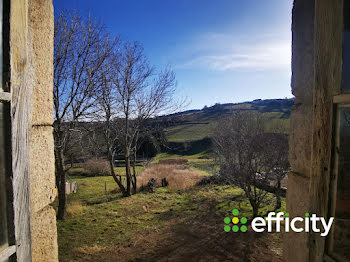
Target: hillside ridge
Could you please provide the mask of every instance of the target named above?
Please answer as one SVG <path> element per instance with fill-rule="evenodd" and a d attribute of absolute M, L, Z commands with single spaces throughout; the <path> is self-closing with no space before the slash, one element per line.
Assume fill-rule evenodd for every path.
<path fill-rule="evenodd" d="M 210 137 L 214 126 L 216 125 L 217 121 L 232 114 L 234 111 L 241 110 L 249 110 L 258 112 L 263 114 L 268 121 L 268 128 L 278 125 L 282 125 L 287 130 L 289 127 L 289 119 L 292 107 L 294 104 L 294 98 L 289 98 L 285 99 L 257 99 L 252 101 L 236 103 L 228 103 L 222 104 L 218 103 L 209 107 L 206 106 L 202 109 L 194 109 L 163 116 L 158 118 L 166 128 L 166 134 L 169 142 L 176 142 L 195 141 Z"/>

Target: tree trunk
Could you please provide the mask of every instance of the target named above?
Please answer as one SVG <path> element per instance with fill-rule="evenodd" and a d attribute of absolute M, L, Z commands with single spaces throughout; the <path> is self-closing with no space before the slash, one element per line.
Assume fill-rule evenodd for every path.
<path fill-rule="evenodd" d="M 130 189 L 131 183 L 131 179 L 130 160 L 129 139 L 129 113 L 130 97 L 128 97 L 127 100 L 127 107 L 125 113 L 125 146 L 125 161 L 126 177 L 127 187 L 126 192 L 127 190 L 127 196 L 131 196 L 131 187 Z"/>
<path fill-rule="evenodd" d="M 281 181 L 282 180 L 278 179 L 277 184 L 277 189 L 275 194 L 276 198 L 276 203 L 275 210 L 277 210 L 281 208 L 281 200 L 280 191 L 281 185 Z"/>
<path fill-rule="evenodd" d="M 126 179 L 127 185 L 126 192 L 127 196 L 131 196 L 131 178 L 130 161 L 130 157 L 128 152 L 127 151 L 125 158 L 125 163 L 126 175 Z"/>
<path fill-rule="evenodd" d="M 136 161 L 137 157 L 136 152 L 136 148 L 133 155 L 133 161 L 132 165 L 133 171 L 133 178 L 132 182 L 133 188 L 133 194 L 136 194 L 137 189 L 137 185 L 136 170 Z"/>
<path fill-rule="evenodd" d="M 253 216 L 254 218 L 258 216 L 258 212 L 259 208 L 258 207 L 254 205 L 252 208 L 253 208 Z"/>
<path fill-rule="evenodd" d="M 73 163 L 74 163 L 73 159 L 73 155 L 71 155 L 70 160 L 70 165 L 72 169 L 73 167 Z"/>
<path fill-rule="evenodd" d="M 58 148 L 57 150 L 56 148 L 56 157 L 55 161 L 56 167 L 56 171 L 57 173 L 59 186 L 58 187 L 58 198 L 59 202 L 57 218 L 59 220 L 63 220 L 64 218 L 66 207 L 66 180 L 63 162 L 64 161 L 63 156 L 62 150 Z"/>
<path fill-rule="evenodd" d="M 253 217 L 257 217 L 258 215 L 259 208 L 259 204 L 257 203 L 256 202 L 254 199 L 249 199 L 249 201 L 251 205 L 253 213 Z"/>
<path fill-rule="evenodd" d="M 126 192 L 125 188 L 122 183 L 121 180 L 119 180 L 115 173 L 114 168 L 114 162 L 113 164 L 114 158 L 113 156 L 109 151 L 108 156 L 110 166 L 111 174 L 113 178 L 118 185 L 121 191 L 123 196 L 127 196 L 127 192 Z"/>
<path fill-rule="evenodd" d="M 60 183 L 60 173 L 61 173 L 63 172 L 59 172 L 60 168 L 59 162 L 58 157 L 59 159 L 58 154 L 59 154 L 56 149 L 56 147 L 54 151 L 55 155 L 55 176 L 56 182 L 55 180 L 57 191 L 59 191 Z"/>

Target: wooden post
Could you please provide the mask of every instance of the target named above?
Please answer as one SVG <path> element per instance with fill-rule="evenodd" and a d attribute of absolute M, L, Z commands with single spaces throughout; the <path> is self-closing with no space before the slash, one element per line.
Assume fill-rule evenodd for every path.
<path fill-rule="evenodd" d="M 107 194 L 107 183 L 105 181 L 105 194 Z"/>
<path fill-rule="evenodd" d="M 30 194 L 29 185 L 30 176 L 29 172 L 30 148 L 29 142 L 30 134 L 30 129 L 32 122 L 32 107 L 33 89 L 35 84 L 34 75 L 33 55 L 32 42 L 28 42 L 31 37 L 27 35 L 29 31 L 28 26 L 29 19 L 27 9 L 28 1 L 11 1 L 10 31 L 11 53 L 17 55 L 11 55 L 10 62 L 11 70 L 10 81 L 11 91 L 11 114 L 12 158 L 13 190 L 13 196 L 15 235 L 17 249 L 16 251 L 17 261 L 22 262 L 26 261 L 31 262 L 32 260 L 30 202 Z"/>

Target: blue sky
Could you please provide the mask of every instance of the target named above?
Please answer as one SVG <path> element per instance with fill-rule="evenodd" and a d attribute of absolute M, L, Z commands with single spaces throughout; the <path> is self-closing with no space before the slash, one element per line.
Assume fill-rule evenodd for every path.
<path fill-rule="evenodd" d="M 188 109 L 212 105 L 216 103 L 239 102 L 257 99 L 292 97 L 290 85 L 291 73 L 291 20 L 292 0 L 143 0 L 54 0 L 55 9 L 77 9 L 84 15 L 91 14 L 102 19 L 111 33 L 120 36 L 124 39 L 140 41 L 144 46 L 145 52 L 151 63 L 157 67 L 161 67 L 169 64 L 173 67 L 177 77 L 179 95 L 188 97 L 192 101 Z"/>

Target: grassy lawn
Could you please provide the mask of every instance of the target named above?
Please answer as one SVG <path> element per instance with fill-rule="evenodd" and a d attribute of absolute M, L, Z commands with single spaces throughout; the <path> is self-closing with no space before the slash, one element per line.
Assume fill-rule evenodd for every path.
<path fill-rule="evenodd" d="M 141 261 L 145 260 L 150 261 L 158 260 L 157 256 L 168 256 L 161 253 L 178 245 L 179 251 L 185 245 L 191 246 L 197 243 L 195 239 L 207 235 L 210 241 L 222 241 L 222 237 L 227 238 L 227 246 L 232 245 L 232 240 L 227 234 L 223 233 L 223 218 L 230 215 L 233 208 L 239 208 L 241 216 L 251 217 L 251 209 L 248 201 L 244 196 L 242 190 L 234 186 L 197 186 L 184 190 L 178 190 L 166 188 L 158 188 L 155 193 L 139 193 L 128 198 L 122 198 L 116 189 L 116 185 L 112 177 L 78 177 L 73 177 L 79 184 L 78 192 L 68 196 L 67 205 L 67 216 L 65 221 L 58 221 L 58 236 L 60 261 Z M 190 166 L 197 164 L 203 166 L 212 163 L 212 159 L 202 159 L 188 158 Z M 271 201 L 262 206 L 261 213 L 264 213 L 274 205 L 274 197 L 270 195 Z M 191 248 L 205 248 L 210 244 L 206 243 L 201 247 L 196 246 Z M 157 156 L 157 160 L 166 158 L 166 156 Z M 180 251 L 172 256 L 175 256 L 180 252 L 187 253 L 191 251 Z M 149 257 L 140 259 L 140 255 Z M 188 235 L 193 230 L 195 235 Z M 107 185 L 107 193 L 105 193 L 105 185 Z M 137 253 L 129 251 L 137 249 Z M 283 210 L 285 205 L 283 201 Z"/>

